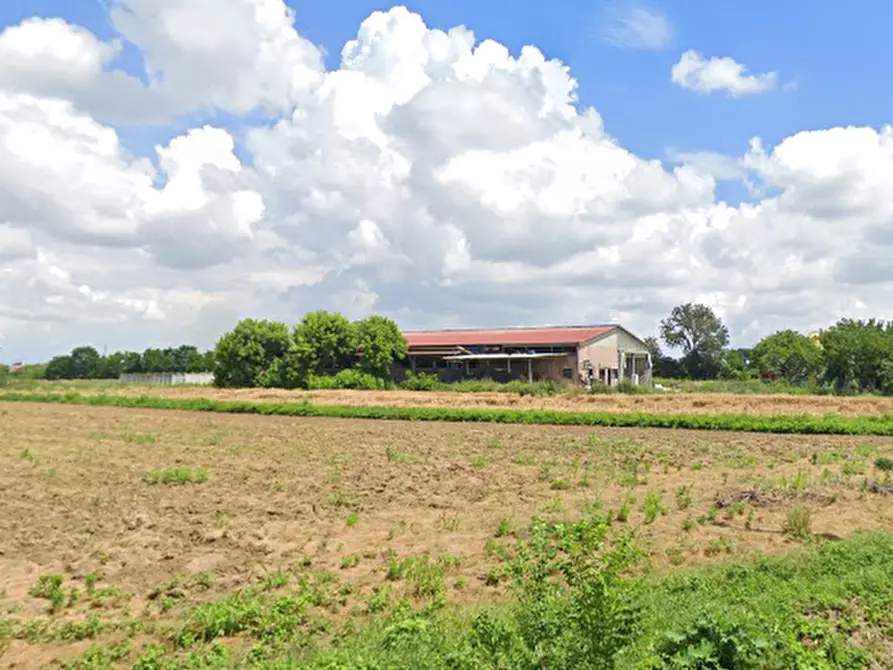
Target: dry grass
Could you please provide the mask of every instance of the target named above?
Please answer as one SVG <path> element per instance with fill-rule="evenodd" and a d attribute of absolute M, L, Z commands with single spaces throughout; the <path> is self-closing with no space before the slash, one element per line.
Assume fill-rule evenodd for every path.
<path fill-rule="evenodd" d="M 601 505 L 638 526 L 656 570 L 779 549 L 801 541 L 784 533 L 791 508 L 809 509 L 811 534 L 840 538 L 857 529 L 889 529 L 893 523 L 893 496 L 870 493 L 865 484 L 882 475 L 872 468 L 875 458 L 893 453 L 889 439 L 792 436 L 530 426 L 395 423 L 379 421 L 243 416 L 22 404 L 0 407 L 5 437 L 0 462 L 0 604 L 18 617 L 36 617 L 46 609 L 46 601 L 27 595 L 40 575 L 57 574 L 83 591 L 86 575 L 97 574 L 99 586 L 119 590 L 101 605 L 102 616 L 166 621 L 181 615 L 186 607 L 264 581 L 270 574 L 329 573 L 352 588 L 344 611 L 363 602 L 376 586 L 386 584 L 398 595 L 414 595 L 410 580 L 387 581 L 390 560 L 422 555 L 443 556 L 443 584 L 450 598 L 473 602 L 498 598 L 502 593 L 497 552 L 526 530 L 533 514 L 579 516 L 588 506 Z M 57 655 L 76 655 L 79 645 L 15 641 L 4 659 L 30 668 Z M 207 476 L 176 485 L 145 481 L 150 472 L 206 472 Z M 175 607 L 164 613 L 159 606 L 169 591 L 176 591 Z"/>
<path fill-rule="evenodd" d="M 274 401 L 307 401 L 318 404 L 422 407 L 435 406 L 482 408 L 542 409 L 580 411 L 627 412 L 648 412 L 668 414 L 746 414 L 763 415 L 792 414 L 861 416 L 878 416 L 893 413 L 893 397 L 851 397 L 787 395 L 754 395 L 707 393 L 677 393 L 636 395 L 614 394 L 607 395 L 572 393 L 549 396 L 522 396 L 514 394 L 491 392 L 476 393 L 399 391 L 363 391 L 357 390 L 295 391 L 276 389 L 225 389 L 190 387 L 173 388 L 145 387 L 113 387 L 107 388 L 77 387 L 82 395 L 106 393 L 181 398 L 201 397 L 224 400 Z M 49 384 L 43 391 L 53 391 Z"/>

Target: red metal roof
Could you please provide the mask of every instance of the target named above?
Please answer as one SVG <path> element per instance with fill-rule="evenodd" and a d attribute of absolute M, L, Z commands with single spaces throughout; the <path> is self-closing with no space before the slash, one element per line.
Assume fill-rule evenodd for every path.
<path fill-rule="evenodd" d="M 615 326 L 603 326 L 540 327 L 493 329 L 473 329 L 426 331 L 408 331 L 403 334 L 410 347 L 430 347 L 500 345 L 575 345 L 592 339 L 613 330 Z"/>

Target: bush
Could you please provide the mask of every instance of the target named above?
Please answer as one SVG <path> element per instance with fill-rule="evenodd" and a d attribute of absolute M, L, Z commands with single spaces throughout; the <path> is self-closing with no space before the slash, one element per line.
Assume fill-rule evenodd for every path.
<path fill-rule="evenodd" d="M 446 385 L 441 381 L 437 375 L 430 374 L 422 372 L 417 374 L 409 373 L 404 381 L 400 383 L 399 387 L 406 390 L 421 391 L 433 391 L 443 389 Z"/>
<path fill-rule="evenodd" d="M 333 375 L 313 375 L 308 378 L 307 388 L 313 390 L 333 390 L 338 389 L 373 390 L 386 390 L 393 385 L 388 381 L 354 369 L 344 369 Z"/>

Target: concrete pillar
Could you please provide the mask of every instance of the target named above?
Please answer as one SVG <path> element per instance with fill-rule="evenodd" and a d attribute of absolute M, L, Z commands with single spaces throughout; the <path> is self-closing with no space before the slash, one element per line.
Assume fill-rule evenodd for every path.
<path fill-rule="evenodd" d="M 528 381 L 532 383 L 533 379 L 532 372 L 532 359 L 527 358 L 527 363 Z"/>

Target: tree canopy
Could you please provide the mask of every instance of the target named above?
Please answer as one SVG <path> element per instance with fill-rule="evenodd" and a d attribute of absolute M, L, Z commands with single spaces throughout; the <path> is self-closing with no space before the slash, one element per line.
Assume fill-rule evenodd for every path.
<path fill-rule="evenodd" d="M 729 341 L 728 329 L 710 307 L 701 304 L 687 303 L 674 308 L 669 316 L 660 322 L 660 334 L 663 341 L 668 346 L 681 349 L 683 353 L 681 363 L 692 379 L 706 379 L 716 377 L 720 369 L 724 350 Z"/>
<path fill-rule="evenodd" d="M 752 365 L 762 373 L 773 371 L 789 382 L 796 383 L 814 381 L 822 371 L 823 363 L 822 351 L 811 338 L 792 330 L 782 330 L 763 338 L 752 350 Z"/>

